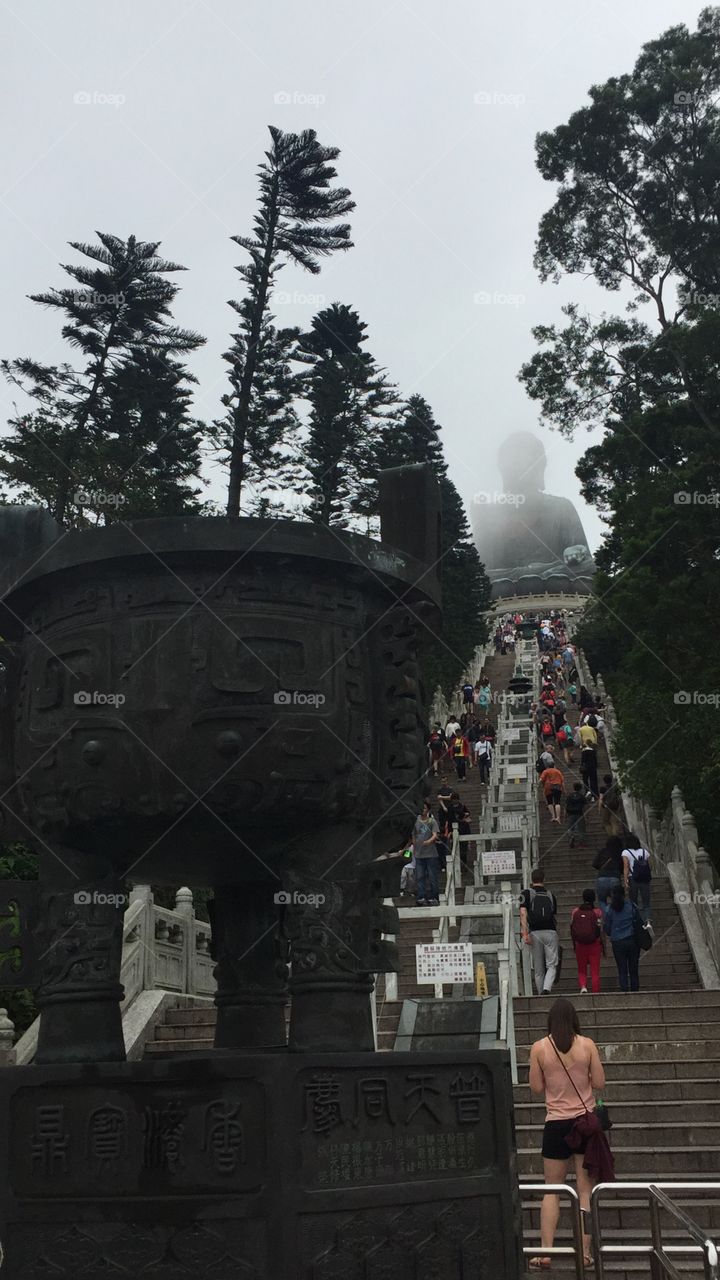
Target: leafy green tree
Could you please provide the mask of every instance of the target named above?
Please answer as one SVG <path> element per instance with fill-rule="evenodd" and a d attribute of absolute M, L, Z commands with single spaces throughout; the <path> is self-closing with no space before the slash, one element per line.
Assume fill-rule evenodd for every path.
<path fill-rule="evenodd" d="M 720 726 L 711 693 L 720 687 L 720 669 L 715 634 L 720 618 L 716 587 L 720 540 L 720 460 L 716 443 L 720 406 L 720 112 L 716 103 L 720 74 L 720 9 L 702 11 L 696 33 L 677 25 L 644 47 L 633 72 L 590 89 L 590 105 L 573 114 L 567 124 L 537 138 L 538 167 L 545 178 L 559 184 L 556 200 L 541 221 L 536 263 L 544 280 L 570 274 L 591 275 L 601 286 L 628 299 L 624 314 L 590 318 L 575 305 L 567 306 L 565 327 L 541 326 L 533 332 L 540 348 L 519 374 L 531 397 L 540 403 L 545 421 L 571 436 L 579 424 L 603 429 L 603 441 L 586 452 L 577 469 L 584 495 L 604 515 L 609 530 L 599 555 L 593 600 L 579 632 L 593 669 L 603 671 L 621 721 L 619 748 L 624 775 L 631 788 L 664 810 L 673 785 L 679 784 L 710 846 L 720 835 L 712 794 L 720 778 Z"/>
<path fill-rule="evenodd" d="M 0 449 L 0 473 L 22 492 L 47 505 L 60 524 L 74 521 L 73 493 L 91 488 L 110 493 L 109 483 L 121 485 L 123 497 L 135 493 L 135 507 L 148 514 L 161 493 L 175 511 L 194 504 L 197 491 L 189 490 L 185 482 L 199 471 L 198 439 L 201 428 L 189 417 L 188 374 L 180 361 L 205 341 L 197 334 L 172 324 L 170 309 L 179 287 L 163 277 L 184 268 L 158 256 L 159 242 L 144 243 L 131 236 L 127 241 L 98 232 L 99 245 L 72 243 L 72 247 L 92 263 L 63 266 L 76 285 L 31 296 L 34 302 L 63 314 L 63 338 L 83 357 L 82 367 L 44 365 L 27 358 L 1 362 L 5 375 L 35 402 L 34 412 L 17 414 L 10 424 L 15 432 Z"/>
<path fill-rule="evenodd" d="M 347 526 L 358 516 L 372 514 L 377 505 L 374 459 L 379 449 L 383 425 L 388 419 L 388 410 L 396 401 L 395 390 L 378 367 L 372 355 L 364 349 L 367 330 L 356 311 L 336 302 L 314 316 L 310 331 L 299 338 L 299 356 L 308 364 L 303 393 L 310 406 L 309 430 L 303 458 L 308 472 L 309 517 L 325 525 Z"/>
<path fill-rule="evenodd" d="M 273 327 L 269 308 L 278 270 L 289 261 L 316 275 L 323 258 L 352 246 L 349 224 L 338 221 L 355 208 L 347 189 L 330 185 L 337 174 L 332 164 L 339 154 L 339 148 L 321 146 L 313 129 L 295 135 L 270 126 L 271 146 L 259 171 L 259 201 L 251 237 L 236 236 L 232 239 L 249 254 L 250 262 L 236 267 L 247 286 L 246 297 L 231 304 L 240 321 L 226 358 L 230 366 L 231 391 L 225 400 L 225 430 L 230 443 L 230 469 L 227 515 L 239 516 L 242 490 L 248 475 L 257 474 L 257 459 L 279 446 L 293 419 L 282 411 L 289 403 L 288 375 L 284 372 L 275 380 L 273 343 L 281 343 L 283 363 L 289 359 L 289 335 L 284 339 Z M 263 416 L 263 392 L 257 383 L 263 383 L 275 406 L 269 423 Z"/>

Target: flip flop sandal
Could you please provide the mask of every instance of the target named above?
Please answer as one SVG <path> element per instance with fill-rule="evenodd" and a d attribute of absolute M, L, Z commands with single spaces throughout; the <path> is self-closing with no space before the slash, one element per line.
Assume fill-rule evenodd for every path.
<path fill-rule="evenodd" d="M 529 1270 L 551 1270 L 552 1262 L 551 1258 L 544 1256 L 540 1256 L 529 1259 Z"/>

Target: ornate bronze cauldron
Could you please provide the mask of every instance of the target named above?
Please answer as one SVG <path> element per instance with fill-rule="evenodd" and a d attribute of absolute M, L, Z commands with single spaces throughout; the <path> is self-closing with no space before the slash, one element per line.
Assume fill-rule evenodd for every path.
<path fill-rule="evenodd" d="M 2 748 L 5 835 L 34 842 L 41 856 L 41 1027 L 38 1062 L 114 1059 L 124 1056 L 119 1014 L 122 914 L 116 904 L 126 881 L 214 885 L 213 944 L 218 966 L 218 1046 L 283 1045 L 288 949 L 292 967 L 291 1048 L 368 1047 L 370 973 L 394 966 L 380 934 L 394 931 L 383 904 L 391 864 L 372 860 L 397 845 L 409 831 L 423 788 L 424 763 L 416 637 L 437 606 L 437 486 L 425 468 L 403 468 L 383 480 L 383 535 L 390 527 L 398 546 L 296 522 L 162 518 L 62 534 L 40 554 L 30 552 L 20 578 L 3 594 L 6 682 Z"/>

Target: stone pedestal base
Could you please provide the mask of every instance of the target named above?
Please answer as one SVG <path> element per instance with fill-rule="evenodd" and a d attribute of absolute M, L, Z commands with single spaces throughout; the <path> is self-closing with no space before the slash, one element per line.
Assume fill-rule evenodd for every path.
<path fill-rule="evenodd" d="M 519 1202 L 512 1125 L 512 1093 L 506 1052 L 465 1053 L 223 1054 L 188 1060 L 5 1069 L 0 1075 L 0 1233 L 5 1249 L 4 1278 L 51 1276 L 56 1280 L 106 1280 L 109 1275 L 143 1276 L 144 1280 L 402 1280 L 515 1280 L 520 1275 Z"/>

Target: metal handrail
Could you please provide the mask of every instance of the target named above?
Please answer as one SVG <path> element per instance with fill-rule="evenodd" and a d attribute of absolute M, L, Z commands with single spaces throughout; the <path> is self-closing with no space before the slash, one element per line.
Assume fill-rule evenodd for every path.
<path fill-rule="evenodd" d="M 544 1196 L 548 1194 L 565 1195 L 570 1198 L 572 1211 L 573 1246 L 554 1246 L 547 1248 L 540 1246 L 523 1246 L 523 1256 L 537 1256 L 560 1257 L 572 1255 L 574 1259 L 576 1280 L 585 1280 L 582 1209 L 577 1191 L 567 1184 L 556 1184 L 520 1184 L 521 1198 L 527 1194 Z"/>
<path fill-rule="evenodd" d="M 666 1191 L 693 1193 L 710 1191 L 720 1194 L 720 1182 L 664 1182 L 624 1182 L 602 1183 L 593 1188 L 590 1204 L 592 1236 L 598 1280 L 605 1280 L 604 1257 L 619 1254 L 650 1257 L 653 1280 L 662 1280 L 663 1275 L 673 1280 L 683 1280 L 669 1255 L 702 1254 L 705 1280 L 720 1280 L 720 1252 L 717 1246 L 689 1216 L 665 1195 Z M 645 1193 L 648 1198 L 652 1238 L 650 1244 L 622 1246 L 603 1244 L 600 1220 L 600 1199 L 610 1193 Z M 694 1243 L 685 1245 L 667 1245 L 663 1244 L 660 1211 L 662 1207 L 687 1231 Z"/>

